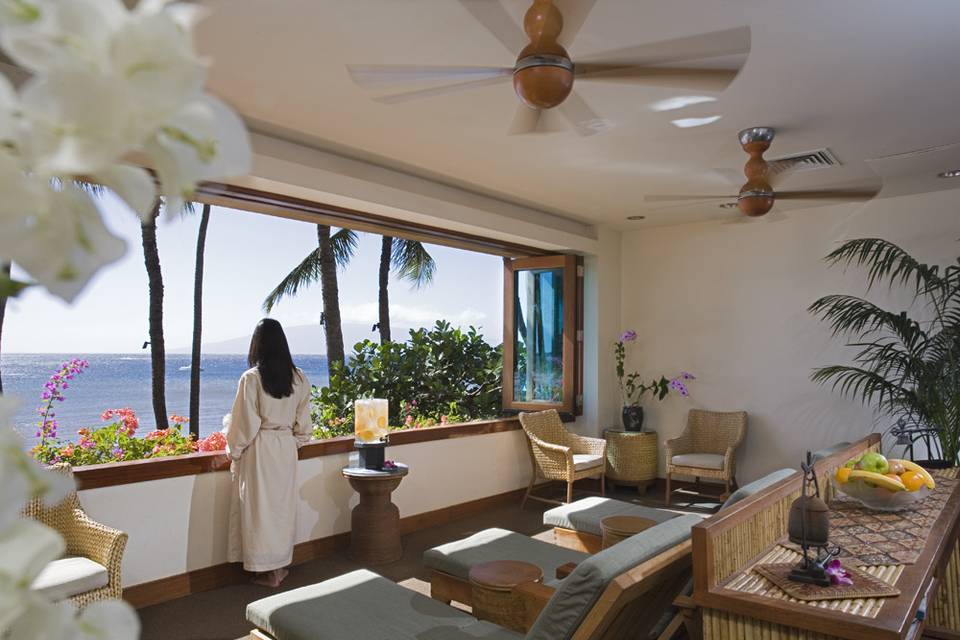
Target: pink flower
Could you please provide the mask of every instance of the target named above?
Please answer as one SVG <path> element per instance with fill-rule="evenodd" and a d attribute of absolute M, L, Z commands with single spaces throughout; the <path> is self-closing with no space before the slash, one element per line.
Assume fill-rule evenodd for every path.
<path fill-rule="evenodd" d="M 405 426 L 409 427 L 409 426 L 413 425 L 414 421 L 414 419 L 412 415 L 408 415 L 405 419 Z"/>
<path fill-rule="evenodd" d="M 153 441 L 161 439 L 167 435 L 167 430 L 160 429 L 162 430 L 155 430 L 148 433 L 144 438 L 149 441 Z"/>
<path fill-rule="evenodd" d="M 445 415 L 441 415 L 440 418 L 440 424 L 447 424 L 448 422 L 448 417 Z"/>
<path fill-rule="evenodd" d="M 850 572 L 843 568 L 839 559 L 834 559 L 829 563 L 825 569 L 825 573 L 830 577 L 831 584 L 836 585 L 853 585 L 852 575 Z"/>
<path fill-rule="evenodd" d="M 181 425 L 185 424 L 189 422 L 188 418 L 179 415 L 173 414 L 169 416 L 170 421 L 176 424 Z"/>
<path fill-rule="evenodd" d="M 71 457 L 74 453 L 74 448 L 72 444 L 68 444 L 60 450 L 60 455 L 66 457 Z"/>
<path fill-rule="evenodd" d="M 113 414 L 114 414 L 113 410 L 105 410 L 100 416 L 102 421 L 106 421 L 112 418 Z"/>
<path fill-rule="evenodd" d="M 227 443 L 226 438 L 222 432 L 215 432 L 197 442 L 197 449 L 200 451 L 221 451 L 226 449 Z"/>

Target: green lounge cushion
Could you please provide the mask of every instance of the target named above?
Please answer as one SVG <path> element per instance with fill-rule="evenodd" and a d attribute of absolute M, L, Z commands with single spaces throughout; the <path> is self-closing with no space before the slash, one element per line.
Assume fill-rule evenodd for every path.
<path fill-rule="evenodd" d="M 691 528 L 703 519 L 695 515 L 686 515 L 670 519 L 622 541 L 580 562 L 576 569 L 561 583 L 526 636 L 526 640 L 558 640 L 570 638 L 612 580 L 658 554 L 687 540 L 691 534 Z"/>
<path fill-rule="evenodd" d="M 770 473 L 738 489 L 730 495 L 721 507 L 721 511 L 735 504 L 740 501 L 753 495 L 792 475 L 797 472 L 793 469 L 787 468 L 783 468 Z"/>
<path fill-rule="evenodd" d="M 841 442 L 816 451 L 812 455 L 812 461 L 816 462 L 824 458 L 828 457 L 845 449 L 852 444 L 848 442 Z"/>
<path fill-rule="evenodd" d="M 607 516 L 627 515 L 649 519 L 659 523 L 678 516 L 676 512 L 642 506 L 619 500 L 594 496 L 556 507 L 544 512 L 543 519 L 544 525 L 569 529 L 580 532 L 602 536 L 601 520 Z"/>
<path fill-rule="evenodd" d="M 499 528 L 491 528 L 479 532 L 464 539 L 444 544 L 425 551 L 423 555 L 423 565 L 427 568 L 440 571 L 468 581 L 470 568 L 480 563 L 497 560 L 518 560 L 532 563 L 540 567 L 543 572 L 545 581 L 550 584 L 555 575 L 556 568 L 569 562 L 579 563 L 589 556 L 584 553 L 564 548 L 517 533 Z"/>
<path fill-rule="evenodd" d="M 277 594 L 248 604 L 246 612 L 247 620 L 277 640 L 401 640 L 518 640 L 524 636 L 488 623 L 478 621 L 466 613 L 403 587 L 375 573 L 365 570 L 357 570 L 320 583 Z"/>

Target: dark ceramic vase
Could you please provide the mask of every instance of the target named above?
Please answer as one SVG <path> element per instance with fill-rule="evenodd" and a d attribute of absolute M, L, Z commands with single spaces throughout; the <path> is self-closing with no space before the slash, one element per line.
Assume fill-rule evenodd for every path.
<path fill-rule="evenodd" d="M 622 418 L 624 429 L 631 432 L 639 432 L 643 430 L 643 421 L 644 415 L 642 406 L 635 405 L 633 406 L 627 406 L 623 407 Z"/>

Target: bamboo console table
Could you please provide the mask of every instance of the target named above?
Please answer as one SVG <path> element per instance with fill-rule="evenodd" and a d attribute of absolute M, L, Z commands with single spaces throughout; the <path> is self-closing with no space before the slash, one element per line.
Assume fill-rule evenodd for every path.
<path fill-rule="evenodd" d="M 699 608 L 704 640 L 830 640 L 836 638 L 851 640 L 913 640 L 921 637 L 960 640 L 960 483 L 956 486 L 934 525 L 915 564 L 860 567 L 901 590 L 899 597 L 804 602 L 792 599 L 750 568 L 762 562 L 794 562 L 800 555 L 777 544 L 785 532 L 790 503 L 799 495 L 801 478 L 798 473 L 694 528 L 693 540 L 695 575 L 694 601 Z M 879 448 L 879 437 L 872 436 L 839 453 L 818 462 L 815 469 L 825 487 L 837 467 L 861 451 Z"/>

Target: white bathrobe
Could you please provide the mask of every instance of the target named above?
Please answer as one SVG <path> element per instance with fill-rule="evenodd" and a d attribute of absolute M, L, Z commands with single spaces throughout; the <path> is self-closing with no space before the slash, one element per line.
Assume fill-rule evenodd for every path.
<path fill-rule="evenodd" d="M 236 399 L 230 414 L 224 418 L 228 456 L 232 459 L 231 469 L 233 482 L 230 507 L 228 561 L 242 562 L 245 570 L 262 573 L 291 564 L 296 532 L 297 492 L 297 449 L 311 438 L 312 430 L 310 411 L 310 385 L 305 375 L 298 368 L 294 380 L 293 394 L 285 398 L 275 398 L 264 391 L 257 368 L 245 372 L 240 379 Z"/>

